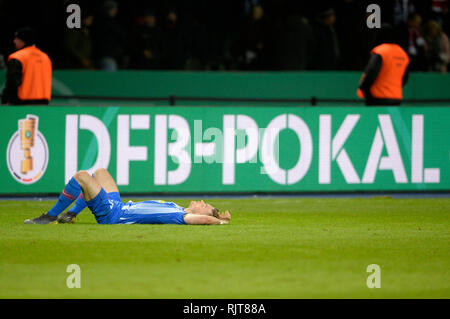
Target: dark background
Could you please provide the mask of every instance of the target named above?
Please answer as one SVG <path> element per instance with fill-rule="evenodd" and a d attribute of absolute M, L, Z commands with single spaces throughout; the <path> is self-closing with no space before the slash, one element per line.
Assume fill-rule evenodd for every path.
<path fill-rule="evenodd" d="M 367 62 L 370 50 L 375 44 L 376 30 L 366 28 L 366 8 L 369 3 L 380 4 L 382 21 L 393 25 L 399 42 L 407 47 L 408 37 L 405 17 L 414 11 L 422 17 L 421 33 L 425 33 L 425 23 L 431 19 L 437 20 L 445 32 L 449 30 L 448 1 L 363 1 L 342 0 L 330 1 L 256 0 L 192 0 L 152 1 L 118 0 L 118 14 L 114 20 L 125 36 L 123 41 L 115 40 L 120 50 L 117 59 L 119 69 L 223 70 L 362 70 Z M 82 68 L 67 62 L 67 50 L 64 46 L 64 38 L 67 31 L 66 20 L 69 14 L 65 11 L 69 3 L 79 3 L 83 16 L 88 12 L 94 16 L 94 23 L 91 28 L 92 42 L 92 68 L 101 69 L 96 62 L 102 49 L 102 36 L 96 36 L 95 30 L 102 28 L 100 14 L 103 1 L 12 1 L 0 0 L 0 54 L 6 59 L 14 50 L 12 43 L 14 31 L 18 28 L 26 25 L 34 28 L 38 34 L 37 46 L 49 55 L 55 68 Z M 151 65 L 143 65 L 138 62 L 137 51 L 143 44 L 136 36 L 142 23 L 142 16 L 151 11 L 156 17 L 158 32 L 158 55 L 161 59 Z M 336 21 L 331 27 L 323 28 L 318 17 L 330 8 L 334 10 Z M 263 8 L 264 14 L 260 22 L 251 21 L 252 7 L 255 3 Z M 434 71 L 424 54 L 424 62 L 412 71 Z M 168 25 L 166 18 L 170 11 L 176 12 L 177 20 L 175 27 Z M 247 58 L 248 52 L 256 53 L 256 58 L 249 62 Z M 408 7 L 399 14 L 398 7 L 406 3 Z M 258 42 L 264 44 L 262 51 L 257 48 Z M 436 7 L 444 8 L 439 12 Z"/>

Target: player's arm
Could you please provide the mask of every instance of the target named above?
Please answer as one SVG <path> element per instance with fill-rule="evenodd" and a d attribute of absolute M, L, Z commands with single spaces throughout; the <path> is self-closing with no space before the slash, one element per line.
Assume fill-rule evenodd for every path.
<path fill-rule="evenodd" d="M 184 216 L 184 219 L 187 224 L 194 225 L 213 225 L 228 224 L 231 218 L 231 217 L 228 211 L 224 212 L 226 213 L 219 213 L 219 218 L 218 218 L 211 216 L 205 215 L 191 214 L 189 213 Z"/>

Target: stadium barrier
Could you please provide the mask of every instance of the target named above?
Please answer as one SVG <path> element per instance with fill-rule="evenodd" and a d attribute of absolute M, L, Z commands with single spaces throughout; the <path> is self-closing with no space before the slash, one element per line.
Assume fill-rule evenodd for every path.
<path fill-rule="evenodd" d="M 112 72 L 94 71 L 56 70 L 53 74 L 53 83 L 52 105 L 91 106 L 127 106 L 172 105 L 197 106 L 201 105 L 244 106 L 361 106 L 364 102 L 356 97 L 356 89 L 362 72 L 203 72 L 177 71 L 124 71 Z M 434 73 L 412 73 L 408 83 L 404 89 L 404 99 L 403 106 L 450 106 L 450 75 Z M 0 88 L 4 84 L 5 72 L 0 70 Z"/>
<path fill-rule="evenodd" d="M 148 107 L 104 107 L 4 106 L 1 110 L 0 124 L 2 128 L 0 144 L 5 156 L 0 169 L 2 179 L 0 194 L 58 194 L 67 180 L 79 169 L 93 170 L 102 166 L 109 169 L 123 193 L 238 193 L 393 191 L 450 191 L 449 138 L 450 107 L 349 107 L 345 108 L 323 107 L 181 107 L 160 106 Z"/>
<path fill-rule="evenodd" d="M 356 97 L 356 89 L 361 75 L 360 72 L 181 72 L 153 71 L 149 72 L 123 71 L 115 73 L 95 72 L 86 73 L 78 71 L 56 71 L 55 76 L 56 84 L 62 84 L 62 90 L 54 93 L 54 103 L 69 105 L 103 105 L 136 106 L 136 102 L 142 105 L 185 105 L 258 106 L 352 106 L 363 105 L 364 101 Z M 450 106 L 450 76 L 433 73 L 413 73 L 405 90 L 404 106 L 428 105 L 433 106 Z M 69 91 L 63 89 L 69 87 Z"/>

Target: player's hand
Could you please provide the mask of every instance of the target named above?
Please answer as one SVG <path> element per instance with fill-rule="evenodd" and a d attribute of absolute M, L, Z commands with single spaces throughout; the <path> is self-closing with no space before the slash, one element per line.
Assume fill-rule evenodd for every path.
<path fill-rule="evenodd" d="M 228 222 L 231 218 L 231 216 L 229 212 L 227 211 L 223 212 L 225 213 L 219 213 L 218 216 L 220 217 L 217 217 L 221 220 L 226 221 Z"/>

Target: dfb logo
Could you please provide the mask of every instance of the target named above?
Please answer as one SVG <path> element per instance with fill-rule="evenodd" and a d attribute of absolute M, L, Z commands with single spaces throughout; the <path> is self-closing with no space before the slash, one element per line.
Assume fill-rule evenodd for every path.
<path fill-rule="evenodd" d="M 372 14 L 368 15 L 368 16 L 366 21 L 367 27 L 371 29 L 376 28 L 381 28 L 381 10 L 379 5 L 375 4 L 370 4 L 367 8 L 366 12 Z"/>
<path fill-rule="evenodd" d="M 81 9 L 79 5 L 75 4 L 71 4 L 67 6 L 66 12 L 71 14 L 67 17 L 66 24 L 69 29 L 77 28 L 81 28 Z"/>

